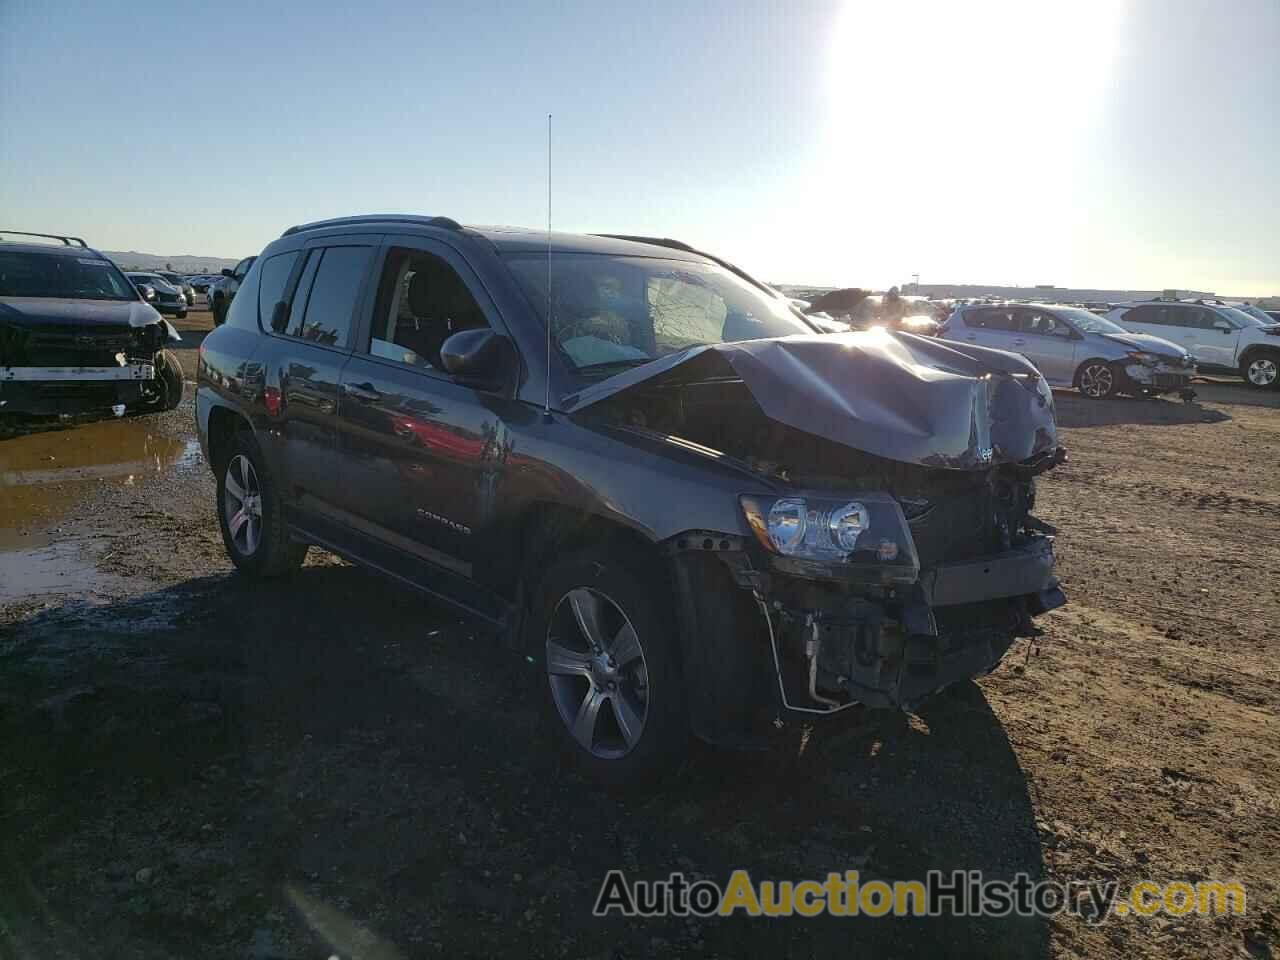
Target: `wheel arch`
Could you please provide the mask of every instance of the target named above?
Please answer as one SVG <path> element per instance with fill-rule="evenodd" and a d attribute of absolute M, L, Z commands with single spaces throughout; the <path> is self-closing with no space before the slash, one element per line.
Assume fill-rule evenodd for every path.
<path fill-rule="evenodd" d="M 659 544 L 645 532 L 617 518 L 551 501 L 534 501 L 527 505 L 516 523 L 518 548 L 498 572 L 497 584 L 505 595 L 517 597 L 523 592 L 527 602 L 529 590 L 521 588 L 541 570 L 546 569 L 556 556 L 589 546 L 625 550 L 652 562 L 652 569 L 669 581 L 669 575 Z"/>
<path fill-rule="evenodd" d="M 241 413 L 227 406 L 215 405 L 209 411 L 207 431 L 207 444 L 210 467 L 216 475 L 226 461 L 227 455 L 237 432 L 242 429 L 252 430 L 251 422 Z"/>

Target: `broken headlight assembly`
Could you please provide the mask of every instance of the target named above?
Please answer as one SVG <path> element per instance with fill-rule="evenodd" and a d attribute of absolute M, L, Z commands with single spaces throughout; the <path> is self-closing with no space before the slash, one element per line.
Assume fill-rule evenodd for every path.
<path fill-rule="evenodd" d="M 798 575 L 814 574 L 878 582 L 913 582 L 918 578 L 919 562 L 902 509 L 894 498 L 884 493 L 864 493 L 848 498 L 839 498 L 792 495 L 777 497 L 746 495 L 739 497 L 746 520 L 761 547 L 776 557 L 775 566 Z"/>

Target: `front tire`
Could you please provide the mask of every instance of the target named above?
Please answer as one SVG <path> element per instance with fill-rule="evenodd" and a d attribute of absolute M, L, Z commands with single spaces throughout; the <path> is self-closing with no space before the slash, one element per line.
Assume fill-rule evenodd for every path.
<path fill-rule="evenodd" d="M 1274 389 L 1280 386 L 1280 352 L 1265 351 L 1251 353 L 1241 364 L 1241 374 L 1246 384 L 1255 389 Z"/>
<path fill-rule="evenodd" d="M 284 517 L 284 511 L 276 482 L 252 433 L 244 429 L 236 434 L 225 462 L 218 469 L 217 508 L 219 523 L 227 553 L 239 572 L 254 578 L 267 579 L 283 576 L 296 571 L 303 563 L 308 547 L 290 539 Z"/>
<path fill-rule="evenodd" d="M 1100 360 L 1091 360 L 1083 364 L 1077 376 L 1077 385 L 1082 394 L 1092 399 L 1106 399 L 1116 394 L 1120 381 L 1120 375 L 1110 364 Z"/>
<path fill-rule="evenodd" d="M 630 550 L 592 548 L 566 556 L 547 572 L 536 589 L 532 613 L 526 623 L 526 643 L 543 665 L 542 700 L 547 720 L 588 777 L 611 787 L 648 782 L 679 767 L 689 743 L 689 725 L 678 655 L 678 639 L 672 616 L 670 590 L 655 573 L 652 562 Z"/>
<path fill-rule="evenodd" d="M 181 403 L 183 397 L 184 381 L 183 371 L 179 359 L 171 350 L 162 350 L 157 358 L 158 367 L 157 373 L 163 385 L 161 407 L 165 410 L 172 410 L 177 408 Z"/>

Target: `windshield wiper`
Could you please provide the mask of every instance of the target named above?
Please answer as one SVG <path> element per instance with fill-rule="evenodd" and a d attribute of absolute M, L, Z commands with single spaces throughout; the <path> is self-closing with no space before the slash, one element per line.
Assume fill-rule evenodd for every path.
<path fill-rule="evenodd" d="M 643 357 L 622 358 L 583 365 L 577 367 L 576 372 L 580 374 L 601 373 L 619 369 L 625 369 L 645 364 L 651 361 L 655 358 Z"/>

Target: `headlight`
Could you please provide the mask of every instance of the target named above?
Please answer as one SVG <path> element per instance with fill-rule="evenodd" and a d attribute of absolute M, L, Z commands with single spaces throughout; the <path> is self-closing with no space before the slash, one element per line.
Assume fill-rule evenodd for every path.
<path fill-rule="evenodd" d="M 775 498 L 742 495 L 740 499 L 745 517 L 760 545 L 774 555 L 796 561 L 794 572 L 844 574 L 855 579 L 914 582 L 919 572 L 918 560 L 902 509 L 894 498 L 884 493 L 860 493 L 854 499 L 790 496 Z M 804 568 L 806 562 L 828 565 L 826 570 Z"/>
<path fill-rule="evenodd" d="M 1160 358 L 1156 355 L 1145 351 L 1132 351 L 1127 354 L 1127 358 L 1144 365 L 1156 365 L 1160 362 Z"/>

